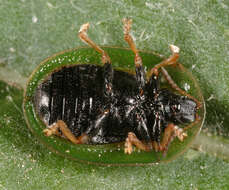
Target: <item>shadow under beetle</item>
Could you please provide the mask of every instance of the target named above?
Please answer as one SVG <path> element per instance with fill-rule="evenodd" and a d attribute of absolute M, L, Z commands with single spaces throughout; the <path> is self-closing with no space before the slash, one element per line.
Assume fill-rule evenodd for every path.
<path fill-rule="evenodd" d="M 159 151 L 166 153 L 171 142 L 176 136 L 182 142 L 187 135 L 186 130 L 194 125 L 201 119 L 196 112 L 202 105 L 199 101 L 178 87 L 178 86 L 172 79 L 164 67 L 175 64 L 179 56 L 179 48 L 173 45 L 169 45 L 173 54 L 167 59 L 158 64 L 151 69 L 150 77 L 147 80 L 145 70 L 142 64 L 142 60 L 130 34 L 132 20 L 128 19 L 124 19 L 124 38 L 135 55 L 135 65 L 136 75 L 113 69 L 110 59 L 108 54 L 91 40 L 86 33 L 89 27 L 88 23 L 81 26 L 79 33 L 79 38 L 88 44 L 101 54 L 103 66 L 93 65 L 88 64 L 63 67 L 59 70 L 54 72 L 44 81 L 37 88 L 34 99 L 36 110 L 47 127 L 43 132 L 47 136 L 56 135 L 66 138 L 75 144 L 105 144 L 125 141 L 124 153 L 131 154 L 133 150 L 133 145 L 142 150 L 147 151 Z M 159 83 L 159 76 L 160 72 L 177 94 L 165 88 L 160 88 Z M 178 124 L 186 124 L 186 128 L 179 128 Z"/>

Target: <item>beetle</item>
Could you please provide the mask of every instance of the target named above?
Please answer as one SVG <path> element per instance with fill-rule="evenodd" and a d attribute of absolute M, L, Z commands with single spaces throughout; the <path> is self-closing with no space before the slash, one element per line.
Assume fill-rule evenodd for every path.
<path fill-rule="evenodd" d="M 174 45 L 169 45 L 173 55 L 156 65 L 151 69 L 150 76 L 147 78 L 140 54 L 130 33 L 132 21 L 131 19 L 124 19 L 124 38 L 135 55 L 135 75 L 119 70 L 113 69 L 111 60 L 108 54 L 88 37 L 87 32 L 90 23 L 83 24 L 80 29 L 78 35 L 80 39 L 88 44 L 101 54 L 102 67 L 92 64 L 76 65 L 62 68 L 54 72 L 37 87 L 33 101 L 37 113 L 46 125 L 46 127 L 43 131 L 44 135 L 49 136 L 56 135 L 67 139 L 75 144 L 82 144 L 97 145 L 124 142 L 124 152 L 131 155 L 134 146 L 141 150 L 148 152 L 153 150 L 163 152 L 165 155 L 169 146 L 176 136 L 182 142 L 187 136 L 186 130 L 196 124 L 201 119 L 197 112 L 202 107 L 202 103 L 182 89 L 176 84 L 166 70 L 165 67 L 175 65 L 179 57 L 179 48 Z M 162 74 L 174 91 L 164 88 L 160 88 L 160 74 Z M 185 124 L 186 128 L 179 128 L 180 124 Z"/>

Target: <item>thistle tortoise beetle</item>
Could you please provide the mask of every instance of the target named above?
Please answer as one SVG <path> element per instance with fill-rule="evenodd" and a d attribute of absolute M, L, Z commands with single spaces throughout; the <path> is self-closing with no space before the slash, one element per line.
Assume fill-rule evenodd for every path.
<path fill-rule="evenodd" d="M 187 135 L 187 131 L 196 125 L 200 126 L 194 132 L 198 132 L 203 122 L 205 109 L 203 99 L 200 94 L 200 101 L 180 88 L 170 76 L 164 67 L 178 65 L 177 60 L 179 56 L 179 48 L 173 45 L 170 46 L 172 54 L 169 58 L 164 60 L 152 68 L 147 76 L 146 70 L 144 68 L 140 54 L 135 45 L 131 35 L 129 34 L 132 21 L 129 19 L 124 19 L 124 38 L 135 55 L 135 70 L 136 74 L 117 69 L 113 69 L 111 60 L 107 52 L 93 42 L 87 35 L 88 23 L 81 26 L 79 33 L 80 39 L 88 44 L 94 49 L 101 54 L 102 60 L 102 65 L 92 64 L 68 64 L 57 67 L 53 67 L 52 71 L 43 77 L 34 80 L 30 79 L 24 101 L 24 111 L 28 124 L 33 131 L 40 136 L 51 149 L 55 149 L 62 154 L 64 153 L 73 152 L 78 148 L 77 154 L 82 156 L 75 156 L 80 160 L 85 160 L 91 162 L 99 162 L 112 164 L 131 164 L 150 163 L 161 160 L 165 160 L 163 155 L 167 153 L 170 144 L 177 136 L 180 142 L 184 142 Z M 121 161 L 113 158 L 108 158 L 101 153 L 109 151 L 111 152 L 119 150 L 118 157 L 124 148 L 124 153 L 121 153 Z M 160 72 L 170 87 L 164 88 L 160 88 Z M 40 70 L 33 73 L 31 79 L 47 68 L 53 66 L 49 64 L 45 65 L 48 59 Z M 32 126 L 35 121 L 41 125 L 45 124 L 46 128 L 42 131 Z M 92 150 L 97 153 L 98 158 L 93 157 L 88 159 L 88 152 Z M 133 146 L 142 151 L 140 155 L 143 159 L 136 157 L 136 151 L 133 151 Z M 58 136 L 68 140 L 63 142 L 56 138 L 54 140 L 49 136 Z M 158 152 L 157 158 L 151 159 L 152 153 Z M 88 150 L 86 154 L 81 151 Z M 73 144 L 79 144 L 77 147 Z M 118 156 L 114 153 L 110 154 L 113 155 Z M 32 83 L 36 83 L 35 87 Z M 65 143 L 68 141 L 72 143 Z"/>

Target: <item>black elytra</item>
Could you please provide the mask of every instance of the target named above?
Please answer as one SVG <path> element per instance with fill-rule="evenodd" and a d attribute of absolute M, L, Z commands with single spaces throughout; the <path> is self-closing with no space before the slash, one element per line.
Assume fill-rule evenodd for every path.
<path fill-rule="evenodd" d="M 136 67 L 136 75 L 120 70 L 113 69 L 111 63 L 106 63 L 102 66 L 90 64 L 80 64 L 66 67 L 66 66 L 54 72 L 41 83 L 36 90 L 34 100 L 36 111 L 47 126 L 51 125 L 59 120 L 63 120 L 71 131 L 74 136 L 78 137 L 83 134 L 87 134 L 89 138 L 89 144 L 102 144 L 120 142 L 125 141 L 129 131 L 135 133 L 137 138 L 145 142 L 155 141 L 159 143 L 164 130 L 170 122 L 177 125 L 182 124 L 187 124 L 195 121 L 197 106 L 195 101 L 185 96 L 179 95 L 172 91 L 160 88 L 159 81 L 159 77 L 153 74 L 148 81 L 146 80 L 145 71 L 143 66 Z"/>

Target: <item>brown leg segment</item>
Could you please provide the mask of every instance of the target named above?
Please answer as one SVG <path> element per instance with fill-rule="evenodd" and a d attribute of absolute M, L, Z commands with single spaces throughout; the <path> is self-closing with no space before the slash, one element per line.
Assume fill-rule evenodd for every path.
<path fill-rule="evenodd" d="M 196 115 L 195 119 L 196 117 L 195 121 L 190 124 L 183 129 L 185 131 L 191 128 L 195 125 L 200 121 L 201 117 L 196 113 Z"/>
<path fill-rule="evenodd" d="M 89 23 L 85 23 L 87 24 L 83 24 L 80 29 L 78 35 L 81 40 L 88 44 L 98 52 L 102 55 L 102 62 L 103 64 L 107 63 L 111 63 L 110 58 L 106 52 L 102 49 L 88 37 L 87 32 L 87 31 L 89 27 Z"/>
<path fill-rule="evenodd" d="M 128 135 L 127 139 L 126 137 L 124 152 L 127 154 L 131 154 L 133 150 L 132 146 L 134 145 L 139 149 L 145 151 L 150 151 L 151 149 L 151 147 L 149 145 L 145 144 L 139 140 L 133 132 L 129 132 Z"/>
<path fill-rule="evenodd" d="M 89 23 L 85 23 L 87 24 L 83 24 L 80 29 L 78 35 L 81 40 L 88 44 L 98 52 L 102 55 L 102 62 L 104 65 L 104 70 L 105 88 L 109 97 L 110 96 L 112 95 L 112 86 L 113 74 L 113 70 L 111 65 L 111 61 L 110 58 L 106 52 L 102 49 L 88 37 L 87 32 L 87 31 L 89 27 Z"/>
<path fill-rule="evenodd" d="M 171 86 L 171 87 L 177 91 L 181 94 L 185 96 L 186 96 L 191 99 L 197 103 L 197 109 L 199 109 L 202 105 L 198 100 L 189 94 L 185 91 L 180 88 L 173 80 L 164 67 L 166 66 L 175 64 L 179 57 L 179 53 L 180 49 L 176 46 L 174 45 L 170 45 L 170 48 L 172 52 L 172 55 L 167 59 L 158 64 L 153 68 L 152 67 L 151 73 L 151 77 L 154 76 L 158 77 L 160 71 L 161 71 L 163 75 L 168 82 Z M 160 69 L 162 70 L 159 70 Z"/>
<path fill-rule="evenodd" d="M 174 139 L 176 136 L 181 141 L 183 141 L 186 136 L 187 138 L 187 135 L 182 128 L 180 128 L 172 123 L 169 123 L 164 132 L 163 138 L 160 144 L 159 145 L 156 141 L 152 142 L 152 145 L 155 151 L 162 151 L 165 155 L 167 151 L 170 144 Z M 133 145 L 137 147 L 139 149 L 145 151 L 149 151 L 151 150 L 151 146 L 143 143 L 143 142 L 139 140 L 133 132 L 129 132 L 125 142 L 125 146 L 124 151 L 126 154 L 131 154 L 133 151 Z"/>
<path fill-rule="evenodd" d="M 179 48 L 177 46 L 171 45 L 170 44 L 170 48 L 172 52 L 172 55 L 167 59 L 166 59 L 160 63 L 155 66 L 154 67 L 151 71 L 151 75 L 153 75 L 153 74 L 157 76 L 159 75 L 159 69 L 166 66 L 170 65 L 175 64 L 179 57 Z"/>
<path fill-rule="evenodd" d="M 183 141 L 186 136 L 187 138 L 187 134 L 184 132 L 185 131 L 172 123 L 170 123 L 165 129 L 164 133 L 163 138 L 160 144 L 159 150 L 164 152 L 165 153 L 167 152 L 168 148 L 168 147 L 175 137 L 179 137 L 177 138 L 181 141 Z"/>
<path fill-rule="evenodd" d="M 84 144 L 88 142 L 89 138 L 86 134 L 84 134 L 78 137 L 75 137 L 72 133 L 68 127 L 65 123 L 64 121 L 60 120 L 59 120 L 54 124 L 52 125 L 48 128 L 43 130 L 43 133 L 47 136 L 55 135 L 60 136 L 61 136 L 61 132 L 60 134 L 59 129 L 65 137 L 73 143 L 76 144 Z"/>
<path fill-rule="evenodd" d="M 137 49 L 132 37 L 129 33 L 131 29 L 132 20 L 130 19 L 125 18 L 124 20 L 123 18 L 124 30 L 124 38 L 125 40 L 129 45 L 132 51 L 134 52 L 135 56 L 135 66 L 137 67 L 142 65 L 142 60 L 139 54 L 139 51 Z"/>
<path fill-rule="evenodd" d="M 124 38 L 125 40 L 129 45 L 131 49 L 135 55 L 135 62 L 136 74 L 136 78 L 137 80 L 140 93 L 141 97 L 143 94 L 143 90 L 145 86 L 146 82 L 146 76 L 144 69 L 142 65 L 142 60 L 139 54 L 139 52 L 136 46 L 132 37 L 129 33 L 131 29 L 132 20 L 130 19 L 123 19 L 124 29 Z"/>

